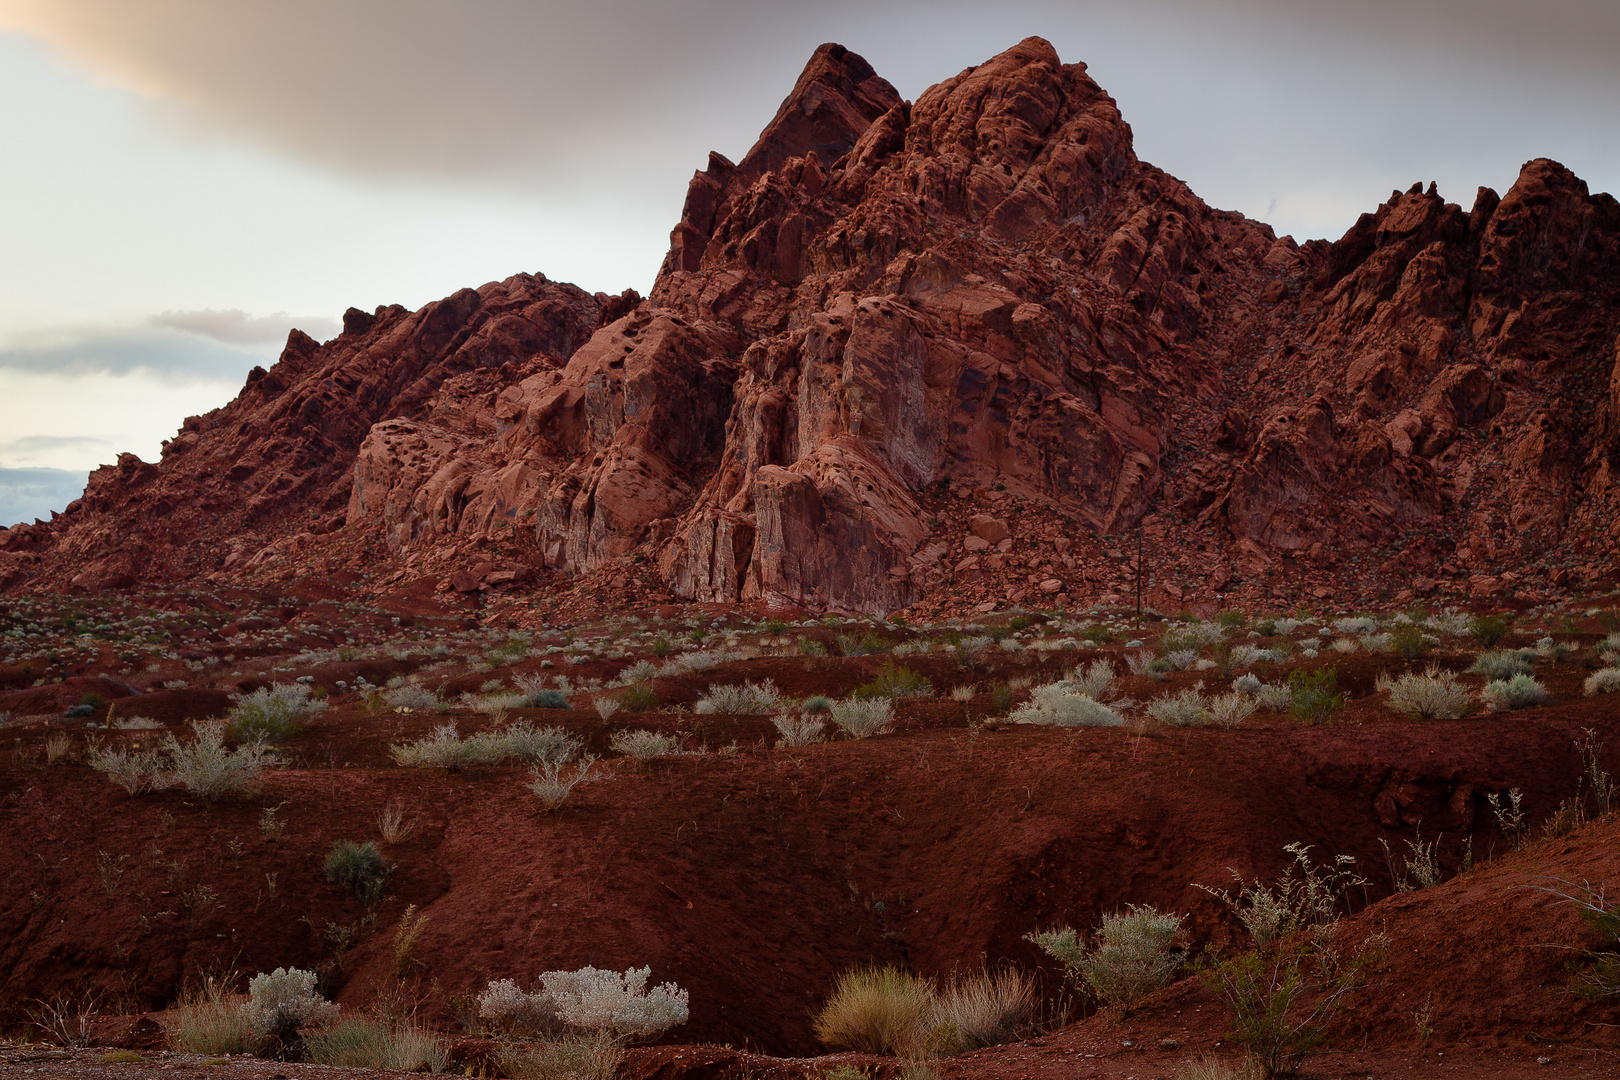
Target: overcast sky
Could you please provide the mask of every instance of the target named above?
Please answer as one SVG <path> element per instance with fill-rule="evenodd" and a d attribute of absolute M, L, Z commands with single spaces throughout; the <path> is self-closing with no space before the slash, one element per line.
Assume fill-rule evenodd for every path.
<path fill-rule="evenodd" d="M 739 158 L 820 42 L 836 40 L 861 53 L 908 98 L 1033 33 L 1050 38 L 1065 61 L 1085 61 L 1134 127 L 1138 155 L 1182 177 L 1207 201 L 1266 221 L 1299 239 L 1336 236 L 1395 189 L 1435 179 L 1444 195 L 1467 206 L 1481 183 L 1504 191 L 1529 157 L 1557 157 L 1599 190 L 1620 189 L 1620 7 L 1612 0 L 1132 0 L 999 0 L 995 3 L 805 0 L 459 0 L 0 0 L 0 499 L 0 524 L 66 504 L 90 468 L 130 449 L 151 460 L 184 416 L 227 402 L 251 365 L 273 359 L 291 325 L 327 338 L 347 306 L 418 305 L 466 286 L 534 270 L 593 290 L 648 289 L 690 177 L 711 148 Z"/>

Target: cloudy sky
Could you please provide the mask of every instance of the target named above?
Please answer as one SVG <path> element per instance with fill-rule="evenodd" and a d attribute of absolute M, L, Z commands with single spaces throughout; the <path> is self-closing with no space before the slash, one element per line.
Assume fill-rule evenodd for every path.
<path fill-rule="evenodd" d="M 1480 184 L 1506 190 L 1527 158 L 1557 157 L 1599 190 L 1620 190 L 1620 8 L 1613 0 L 1300 0 L 999 0 L 995 4 L 893 0 L 437 0 L 0 0 L 0 525 L 60 508 L 80 491 L 86 471 L 128 449 L 150 460 L 184 417 L 225 403 L 253 364 L 273 359 L 292 325 L 325 339 L 347 306 L 418 305 L 463 287 L 533 270 L 595 290 L 648 289 L 689 177 L 711 148 L 739 158 L 820 42 L 836 40 L 861 53 L 907 97 L 1033 33 L 1050 38 L 1065 61 L 1082 61 L 1121 104 L 1142 157 L 1182 177 L 1209 202 L 1263 219 L 1299 239 L 1336 236 L 1395 189 L 1430 180 L 1466 207 Z"/>

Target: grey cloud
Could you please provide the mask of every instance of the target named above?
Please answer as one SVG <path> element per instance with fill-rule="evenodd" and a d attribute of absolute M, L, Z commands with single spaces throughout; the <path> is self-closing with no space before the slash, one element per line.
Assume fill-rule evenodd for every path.
<path fill-rule="evenodd" d="M 319 340 L 326 340 L 337 335 L 341 327 L 336 319 L 312 317 L 295 318 L 283 312 L 262 316 L 253 316 L 239 309 L 218 310 L 206 309 L 198 311 L 167 311 L 149 318 L 150 325 L 169 327 L 200 335 L 226 344 L 249 346 L 282 345 L 285 341 L 289 331 L 295 327 Z"/>
<path fill-rule="evenodd" d="M 82 494 L 88 478 L 88 472 L 45 468 L 0 468 L 0 527 L 40 519 L 48 519 L 52 511 L 60 512 L 71 502 Z"/>
<path fill-rule="evenodd" d="M 0 369 L 73 377 L 92 375 L 126 375 L 138 372 L 149 373 L 171 382 L 195 382 L 199 380 L 241 380 L 253 366 L 267 362 L 266 354 L 226 344 L 210 338 L 164 326 L 141 326 L 128 328 L 69 327 L 0 344 Z"/>
<path fill-rule="evenodd" d="M 1317 235 L 1339 231 L 1396 185 L 1437 178 L 1452 197 L 1467 203 L 1477 183 L 1505 186 L 1529 156 L 1558 156 L 1600 190 L 1620 185 L 1620 120 L 1611 106 L 1620 90 L 1620 6 L 1608 0 L 1151 0 L 1125 5 L 1097 0 L 868 0 L 657 0 L 438 2 L 434 0 L 285 0 L 277 4 L 219 4 L 206 0 L 170 0 L 158 7 L 111 0 L 0 0 L 0 21 L 38 34 L 101 77 L 143 90 L 167 122 L 260 142 L 303 160 L 377 180 L 451 180 L 566 198 L 590 192 L 677 212 L 686 177 L 712 147 L 734 157 L 745 151 L 817 43 L 835 39 L 862 53 L 908 97 L 1034 32 L 1052 39 L 1066 60 L 1085 60 L 1134 125 L 1143 157 L 1173 171 L 1214 202 L 1260 216 L 1276 198 L 1283 230 Z"/>
<path fill-rule="evenodd" d="M 90 436 L 65 436 L 33 435 L 0 442 L 0 458 L 25 459 L 39 453 L 78 447 L 112 447 L 112 440 Z"/>

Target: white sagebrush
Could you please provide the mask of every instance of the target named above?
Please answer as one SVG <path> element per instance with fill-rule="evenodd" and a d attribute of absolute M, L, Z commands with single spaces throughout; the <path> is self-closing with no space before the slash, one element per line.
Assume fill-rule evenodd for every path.
<path fill-rule="evenodd" d="M 831 720 L 848 737 L 859 739 L 877 734 L 889 726 L 893 719 L 892 702 L 886 698 L 864 700 L 850 699 L 836 702 L 832 705 Z"/>
<path fill-rule="evenodd" d="M 1342 635 L 1360 635 L 1374 633 L 1378 627 L 1377 620 L 1372 617 L 1345 617 L 1336 619 L 1332 625 L 1335 632 Z"/>
<path fill-rule="evenodd" d="M 1208 703 L 1209 722 L 1216 726 L 1228 728 L 1236 727 L 1254 713 L 1256 706 L 1253 698 L 1240 692 L 1235 691 L 1213 697 Z"/>
<path fill-rule="evenodd" d="M 1087 695 L 1099 702 L 1105 701 L 1112 695 L 1117 673 L 1111 662 L 1100 657 L 1082 670 L 1078 665 L 1070 674 L 1067 681 L 1079 692 Z"/>
<path fill-rule="evenodd" d="M 1193 667 L 1198 662 L 1198 654 L 1196 650 L 1189 648 L 1172 650 L 1165 653 L 1164 658 L 1175 670 L 1184 671 Z"/>
<path fill-rule="evenodd" d="M 449 707 L 435 693 L 418 685 L 406 683 L 386 690 L 383 695 L 385 701 L 391 706 L 397 708 L 407 708 L 413 711 L 422 711 L 442 713 Z"/>
<path fill-rule="evenodd" d="M 772 717 L 773 723 L 781 737 L 778 743 L 779 747 L 797 747 L 819 743 L 825 741 L 826 721 L 813 715 L 782 714 Z"/>
<path fill-rule="evenodd" d="M 1118 727 L 1124 724 L 1124 718 L 1112 708 L 1099 702 L 1090 694 L 1082 691 L 1069 681 L 1065 680 L 1036 687 L 1031 690 L 1030 700 L 1010 713 L 1008 719 L 1014 723 L 1064 727 Z"/>
<path fill-rule="evenodd" d="M 326 1001 L 316 990 L 317 976 L 312 972 L 294 968 L 277 968 L 273 973 L 258 973 L 249 983 L 249 996 L 245 1009 L 251 1028 L 260 1036 L 290 1040 L 303 1027 L 336 1018 L 338 1007 Z"/>
<path fill-rule="evenodd" d="M 1156 720 L 1169 725 L 1183 727 L 1201 726 L 1210 722 L 1211 714 L 1202 694 L 1197 688 L 1190 688 L 1177 694 L 1161 696 L 1148 703 L 1146 707 L 1147 713 Z"/>
<path fill-rule="evenodd" d="M 1510 679 L 1487 682 L 1480 695 L 1492 711 L 1514 710 L 1540 704 L 1549 699 L 1549 695 L 1544 686 L 1529 675 L 1519 674 Z"/>
<path fill-rule="evenodd" d="M 1456 673 L 1431 665 L 1422 673 L 1405 673 L 1394 679 L 1381 672 L 1376 681 L 1376 690 L 1388 693 L 1390 707 L 1395 711 L 1412 718 L 1431 719 L 1455 719 L 1465 716 L 1472 709 L 1473 699 L 1468 689 L 1459 683 Z"/>
<path fill-rule="evenodd" d="M 1451 610 L 1431 616 L 1426 621 L 1427 628 L 1439 635 L 1445 637 L 1457 638 L 1469 636 L 1472 630 L 1472 620 L 1468 614 Z"/>
<path fill-rule="evenodd" d="M 780 693 L 771 679 L 767 678 L 760 683 L 746 682 L 741 685 L 711 685 L 707 694 L 699 699 L 693 708 L 696 713 L 728 715 L 768 713 L 774 709 L 780 697 Z"/>
<path fill-rule="evenodd" d="M 636 662 L 622 671 L 614 681 L 613 685 L 620 686 L 629 686 L 654 679 L 660 675 L 659 666 L 645 659 Z"/>
<path fill-rule="evenodd" d="M 1606 667 L 1595 672 L 1586 679 L 1583 684 L 1583 692 L 1587 697 L 1605 693 L 1620 693 L 1620 667 Z"/>
<path fill-rule="evenodd" d="M 169 764 L 162 784 L 182 788 L 209 801 L 246 791 L 254 784 L 268 763 L 268 752 L 257 744 L 245 744 L 232 751 L 224 747 L 224 722 L 215 721 L 194 724 L 195 738 L 184 744 L 171 733 L 165 737 L 165 749 Z"/>
<path fill-rule="evenodd" d="M 610 718 L 621 708 L 621 703 L 611 696 L 603 695 L 592 698 L 592 703 L 600 718 L 605 720 Z"/>
<path fill-rule="evenodd" d="M 575 786 L 586 781 L 596 758 L 587 755 L 570 772 L 564 773 L 564 763 L 561 759 L 544 761 L 533 769 L 527 789 L 535 794 L 548 811 L 555 810 L 565 801 Z"/>
<path fill-rule="evenodd" d="M 1278 684 L 1264 684 L 1254 693 L 1260 704 L 1269 711 L 1279 713 L 1287 710 L 1290 706 L 1292 699 L 1292 692 L 1286 685 Z"/>
<path fill-rule="evenodd" d="M 1257 695 L 1265 685 L 1261 679 L 1252 673 L 1247 672 L 1234 678 L 1231 684 L 1231 690 L 1237 693 L 1251 695 Z"/>
<path fill-rule="evenodd" d="M 1133 675 L 1145 675 L 1150 673 L 1151 666 L 1156 658 L 1155 653 L 1151 650 L 1134 651 L 1125 653 L 1126 664 Z"/>
<path fill-rule="evenodd" d="M 506 755 L 527 763 L 562 763 L 573 759 L 583 747 L 582 740 L 569 734 L 561 727 L 538 728 L 526 721 L 521 720 L 511 724 L 498 735 L 505 743 Z"/>
<path fill-rule="evenodd" d="M 543 973 L 539 979 L 562 1022 L 575 1029 L 609 1032 L 628 1039 L 647 1039 L 686 1022 L 689 1016 L 688 993 L 672 982 L 648 988 L 651 967 L 631 968 L 622 973 L 587 967 L 573 972 L 556 971 Z"/>
<path fill-rule="evenodd" d="M 678 752 L 679 740 L 675 737 L 645 729 L 616 731 L 610 738 L 610 748 L 641 763 Z"/>

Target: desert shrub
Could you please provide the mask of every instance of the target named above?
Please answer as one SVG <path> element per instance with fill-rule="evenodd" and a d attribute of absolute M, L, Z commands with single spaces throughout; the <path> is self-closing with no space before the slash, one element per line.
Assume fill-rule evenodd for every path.
<path fill-rule="evenodd" d="M 582 739 L 569 735 L 562 727 L 537 728 L 526 721 L 516 721 L 499 734 L 504 738 L 509 756 L 526 763 L 550 762 L 555 763 L 567 762 L 576 756 L 583 747 Z"/>
<path fill-rule="evenodd" d="M 1254 713 L 1256 706 L 1254 701 L 1250 696 L 1234 691 L 1211 698 L 1208 705 L 1210 723 L 1216 726 L 1228 728 L 1236 727 Z"/>
<path fill-rule="evenodd" d="M 274 1043 L 287 1044 L 296 1038 L 304 1027 L 337 1017 L 337 1007 L 326 1001 L 316 990 L 317 977 L 314 972 L 293 968 L 278 968 L 273 972 L 256 974 L 249 984 L 249 999 L 245 1008 L 249 1024 L 256 1035 Z"/>
<path fill-rule="evenodd" d="M 592 699 L 593 707 L 601 719 L 607 720 L 618 711 L 620 707 L 619 701 L 609 696 L 603 695 Z"/>
<path fill-rule="evenodd" d="M 993 686 L 990 692 L 991 701 L 993 710 L 998 713 L 1004 713 L 1011 707 L 1014 697 L 1014 690 L 1008 682 L 1000 682 Z"/>
<path fill-rule="evenodd" d="M 269 742 L 288 738 L 297 732 L 306 718 L 325 709 L 326 702 L 312 698 L 310 687 L 302 682 L 262 688 L 246 695 L 238 696 L 228 715 L 228 731 L 233 739 L 243 742 Z"/>
<path fill-rule="evenodd" d="M 1273 637 L 1281 633 L 1277 618 L 1267 617 L 1260 620 L 1254 624 L 1254 630 L 1262 637 Z"/>
<path fill-rule="evenodd" d="M 1364 984 L 1367 970 L 1382 956 L 1382 943 L 1371 938 L 1354 956 L 1308 955 L 1309 947 L 1273 951 L 1268 955 L 1251 953 L 1216 964 L 1205 972 L 1206 982 L 1222 996 L 1232 1011 L 1238 1041 L 1253 1055 L 1265 1077 L 1293 1075 L 1305 1058 L 1325 1041 L 1328 1025 L 1353 992 Z"/>
<path fill-rule="evenodd" d="M 541 974 L 540 980 L 561 1021 L 574 1030 L 607 1032 L 629 1041 L 648 1040 L 686 1022 L 689 1016 L 688 993 L 672 982 L 647 987 L 651 968 L 629 969 L 622 973 L 587 967 L 573 972 L 554 971 Z"/>
<path fill-rule="evenodd" d="M 972 684 L 963 684 L 952 688 L 950 695 L 951 700 L 960 703 L 965 703 L 970 702 L 975 695 L 976 689 Z"/>
<path fill-rule="evenodd" d="M 162 786 L 165 778 L 165 764 L 160 754 L 150 750 L 135 750 L 119 746 L 104 746 L 92 742 L 86 749 L 86 762 L 94 769 L 102 773 L 132 796 Z"/>
<path fill-rule="evenodd" d="M 1180 671 L 1191 669 L 1198 661 L 1198 652 L 1194 648 L 1165 650 L 1160 660 L 1171 669 Z"/>
<path fill-rule="evenodd" d="M 931 680 L 908 668 L 887 662 L 874 679 L 857 687 L 851 696 L 864 700 L 883 698 L 887 699 L 932 696 L 933 689 Z"/>
<path fill-rule="evenodd" d="M 838 635 L 836 639 L 841 655 L 848 657 L 884 654 L 889 651 L 890 645 L 886 640 L 872 632 L 868 632 L 858 639 L 851 635 Z"/>
<path fill-rule="evenodd" d="M 481 732 L 464 739 L 459 734 L 455 723 L 449 722 L 436 727 L 428 737 L 413 743 L 391 745 L 390 754 L 397 764 L 408 767 L 441 767 L 453 773 L 472 765 L 495 764 L 510 755 L 511 745 L 503 735 L 495 732 Z"/>
<path fill-rule="evenodd" d="M 567 774 L 563 772 L 564 760 L 546 760 L 531 770 L 531 777 L 527 789 L 535 794 L 547 811 L 556 810 L 567 799 L 574 787 L 586 780 L 595 758 L 587 756 Z"/>
<path fill-rule="evenodd" d="M 1173 726 L 1188 727 L 1202 726 L 1210 722 L 1211 715 L 1200 689 L 1190 688 L 1178 694 L 1161 696 L 1148 703 L 1145 709 L 1148 715 L 1162 723 Z"/>
<path fill-rule="evenodd" d="M 1037 1017 L 1037 999 L 1033 979 L 1010 966 L 997 971 L 980 971 L 946 986 L 936 996 L 928 1022 L 932 1041 L 937 1039 L 938 1045 L 931 1048 L 947 1054 L 957 1054 L 980 1048 L 1017 1041 L 1030 1035 Z"/>
<path fill-rule="evenodd" d="M 661 659 L 669 656 L 676 646 L 666 631 L 660 631 L 650 641 L 648 647 L 650 652 L 655 656 Z"/>
<path fill-rule="evenodd" d="M 1436 615 L 1429 616 L 1422 624 L 1440 636 L 1454 638 L 1470 635 L 1473 620 L 1468 615 L 1454 611 L 1447 611 Z"/>
<path fill-rule="evenodd" d="M 164 785 L 180 787 L 210 802 L 244 793 L 252 788 L 266 765 L 266 751 L 258 744 L 244 745 L 233 751 L 225 749 L 222 723 L 216 721 L 194 724 L 195 739 L 184 744 L 171 733 L 165 737 L 165 749 L 168 761 Z"/>
<path fill-rule="evenodd" d="M 1281 713 L 1288 709 L 1292 700 L 1292 692 L 1286 684 L 1262 684 L 1254 693 L 1261 706 L 1274 713 Z"/>
<path fill-rule="evenodd" d="M 1151 906 L 1127 905 L 1127 910 L 1104 916 L 1094 947 L 1086 948 L 1072 928 L 1065 927 L 1026 936 L 1028 940 L 1059 961 L 1103 1002 L 1120 1007 L 1126 1013 L 1146 996 L 1169 982 L 1180 962 L 1170 949 L 1182 921 L 1179 915 L 1159 912 Z"/>
<path fill-rule="evenodd" d="M 1096 726 L 1118 727 L 1124 724 L 1124 718 L 1112 708 L 1099 702 L 1091 695 L 1080 691 L 1068 680 L 1033 688 L 1030 700 L 1008 716 L 1012 722 L 1063 727 Z"/>
<path fill-rule="evenodd" d="M 526 994 L 512 979 L 489 981 L 484 990 L 475 999 L 478 1017 L 485 1027 L 503 1034 L 551 1038 L 560 1032 L 562 1024 L 556 1013 L 554 1001 L 541 989 Z"/>
<path fill-rule="evenodd" d="M 1171 1080 L 1267 1080 L 1257 1058 L 1247 1056 L 1231 1061 L 1225 1061 L 1211 1054 L 1197 1059 L 1187 1059 L 1178 1064 Z"/>
<path fill-rule="evenodd" d="M 384 690 L 383 698 L 391 707 L 439 713 L 447 712 L 448 704 L 440 699 L 435 693 L 423 687 L 412 684 L 404 684 Z"/>
<path fill-rule="evenodd" d="M 1535 654 L 1533 650 L 1506 650 L 1482 653 L 1469 668 L 1471 672 L 1483 674 L 1491 681 L 1507 680 L 1517 675 L 1531 673 Z"/>
<path fill-rule="evenodd" d="M 1508 679 L 1488 682 L 1481 692 L 1481 696 L 1491 711 L 1514 710 L 1540 704 L 1548 700 L 1549 695 L 1544 686 L 1531 676 L 1520 674 Z"/>
<path fill-rule="evenodd" d="M 1168 629 L 1160 637 L 1158 647 L 1162 653 L 1183 650 L 1197 651 L 1220 642 L 1225 638 L 1226 628 L 1214 622 L 1196 622 Z"/>
<path fill-rule="evenodd" d="M 323 870 L 326 882 L 338 888 L 360 903 L 370 905 L 380 900 L 393 870 L 392 866 L 372 842 L 336 841 L 331 847 L 324 861 Z"/>
<path fill-rule="evenodd" d="M 1486 648 L 1491 648 L 1498 644 L 1506 634 L 1509 626 L 1509 616 L 1505 614 L 1474 616 L 1469 622 L 1469 633 L 1480 644 Z"/>
<path fill-rule="evenodd" d="M 630 685 L 622 693 L 618 701 L 624 708 L 632 712 L 643 712 L 657 709 L 661 703 L 650 680 Z"/>
<path fill-rule="evenodd" d="M 627 730 L 614 733 L 610 739 L 610 748 L 638 762 L 645 762 L 679 751 L 679 740 L 675 737 L 645 729 Z"/>
<path fill-rule="evenodd" d="M 1387 648 L 1399 656 L 1408 660 L 1419 659 L 1427 654 L 1431 646 L 1431 640 L 1417 623 L 1406 622 L 1397 624 L 1385 637 L 1389 638 Z"/>
<path fill-rule="evenodd" d="M 893 708 L 890 699 L 879 699 L 863 700 L 850 699 L 833 703 L 830 715 L 832 721 L 847 737 L 859 739 L 877 734 L 889 726 L 893 718 Z"/>
<path fill-rule="evenodd" d="M 1377 619 L 1365 616 L 1340 617 L 1331 624 L 1335 632 L 1342 635 L 1361 635 L 1375 633 L 1378 628 Z"/>
<path fill-rule="evenodd" d="M 803 656 L 827 656 L 827 649 L 824 643 L 814 638 L 800 637 L 797 642 L 797 652 Z"/>
<path fill-rule="evenodd" d="M 1586 679 L 1583 684 L 1583 693 L 1587 696 L 1593 696 L 1604 693 L 1620 693 L 1620 667 L 1606 667 L 1595 672 Z"/>
<path fill-rule="evenodd" d="M 623 670 L 619 675 L 616 681 L 619 685 L 627 686 L 637 683 L 649 681 L 659 676 L 661 672 L 658 666 L 646 660 L 640 660 Z"/>
<path fill-rule="evenodd" d="M 699 699 L 693 709 L 696 713 L 730 715 L 745 714 L 754 715 L 768 713 L 774 709 L 781 695 L 771 679 L 767 678 L 760 683 L 746 682 L 740 685 L 711 685 L 707 694 Z"/>
<path fill-rule="evenodd" d="M 812 715 L 781 714 L 771 718 L 781 737 L 777 745 L 781 747 L 797 747 L 824 742 L 826 722 Z"/>
<path fill-rule="evenodd" d="M 835 703 L 833 699 L 825 695 L 813 695 L 802 702 L 801 713 L 830 713 Z"/>
<path fill-rule="evenodd" d="M 429 1032 L 410 1023 L 379 1017 L 349 1017 L 304 1038 L 307 1059 L 320 1065 L 379 1070 L 386 1069 L 419 1072 L 444 1072 L 448 1064 L 445 1047 L 441 1040 Z"/>
<path fill-rule="evenodd" d="M 123 730 L 150 730 L 163 728 L 165 725 L 161 722 L 151 718 L 142 716 L 130 716 L 126 717 L 117 717 L 112 720 L 109 726 L 114 729 Z"/>
<path fill-rule="evenodd" d="M 1114 688 L 1117 675 L 1116 670 L 1106 658 L 1099 658 L 1085 668 L 1076 667 L 1068 677 L 1068 682 L 1079 692 L 1099 701 L 1107 700 Z"/>
<path fill-rule="evenodd" d="M 1403 860 L 1401 868 L 1396 866 L 1395 856 L 1384 837 L 1378 839 L 1383 846 L 1392 881 L 1397 892 L 1405 892 L 1434 886 L 1440 882 L 1442 873 L 1437 854 L 1438 840 L 1423 842 L 1420 831 L 1415 839 L 1404 840 L 1410 852 Z"/>
<path fill-rule="evenodd" d="M 1327 667 L 1314 670 L 1298 669 L 1290 673 L 1287 683 L 1289 694 L 1289 712 L 1296 718 L 1312 724 L 1322 723 L 1343 707 L 1343 697 L 1337 691 L 1337 668 Z"/>
<path fill-rule="evenodd" d="M 598 1032 L 576 1035 L 566 1035 L 554 1041 L 523 1047 L 504 1044 L 497 1049 L 496 1063 L 501 1075 L 523 1080 L 614 1080 L 624 1060 L 625 1050 L 610 1034 Z"/>
<path fill-rule="evenodd" d="M 1241 887 L 1238 895 L 1201 885 L 1195 886 L 1223 901 L 1250 933 L 1256 947 L 1263 948 L 1300 930 L 1326 926 L 1337 920 L 1351 890 L 1368 884 L 1354 870 L 1355 860 L 1352 856 L 1337 855 L 1331 863 L 1314 864 L 1308 854 L 1310 847 L 1297 842 L 1283 848 L 1294 859 L 1274 885 L 1257 881 L 1249 885 L 1233 870 L 1233 876 Z"/>
<path fill-rule="evenodd" d="M 568 697 L 560 690 L 552 688 L 542 690 L 531 696 L 522 699 L 520 704 L 527 707 L 549 709 L 567 709 L 571 707 Z"/>
<path fill-rule="evenodd" d="M 1590 967 L 1576 975 L 1570 988 L 1579 996 L 1591 999 L 1620 998 L 1620 911 L 1620 905 L 1609 902 L 1601 889 L 1593 889 L 1588 883 L 1578 884 L 1562 879 L 1552 879 L 1557 887 L 1536 886 L 1539 890 L 1552 894 L 1575 906 L 1583 919 L 1603 940 L 1605 948 L 1581 950 Z"/>
<path fill-rule="evenodd" d="M 989 636 L 975 635 L 961 638 L 956 644 L 956 654 L 959 665 L 965 669 L 972 670 L 982 663 L 992 640 Z"/>
<path fill-rule="evenodd" d="M 1473 698 L 1467 688 L 1460 685 L 1454 672 L 1442 670 L 1431 664 L 1422 674 L 1405 673 L 1391 680 L 1384 672 L 1379 674 L 1376 687 L 1379 691 L 1388 693 L 1390 707 L 1395 711 L 1411 718 L 1432 719 L 1456 719 L 1467 715 L 1473 708 Z"/>
<path fill-rule="evenodd" d="M 839 976 L 832 994 L 813 1022 L 817 1038 L 829 1047 L 890 1056 L 911 1056 L 921 1051 L 928 1041 L 934 1004 L 933 986 L 923 979 L 892 966 L 857 969 Z"/>
<path fill-rule="evenodd" d="M 228 994 L 218 981 L 210 979 L 200 988 L 183 993 L 176 1005 L 165 1014 L 164 1025 L 172 1048 L 185 1052 L 211 1056 L 247 1054 L 254 1050 L 257 1040 L 245 1008 L 245 1000 Z"/>
<path fill-rule="evenodd" d="M 1233 668 L 1247 667 L 1259 662 L 1275 662 L 1276 656 L 1271 650 L 1259 648 L 1248 644 L 1240 643 L 1230 647 L 1227 654 L 1228 665 Z"/>
<path fill-rule="evenodd" d="M 1231 630 L 1240 628 L 1248 623 L 1248 618 L 1243 612 L 1232 609 L 1222 609 L 1213 616 L 1212 621 L 1226 630 Z"/>
<path fill-rule="evenodd" d="M 1566 662 L 1575 650 L 1573 645 L 1568 642 L 1560 642 L 1549 636 L 1538 639 L 1535 644 L 1534 650 L 1538 658 L 1559 663 Z"/>
<path fill-rule="evenodd" d="M 1245 673 L 1233 679 L 1231 683 L 1231 690 L 1236 693 L 1253 696 L 1258 694 L 1265 684 L 1259 677 L 1251 673 Z"/>

